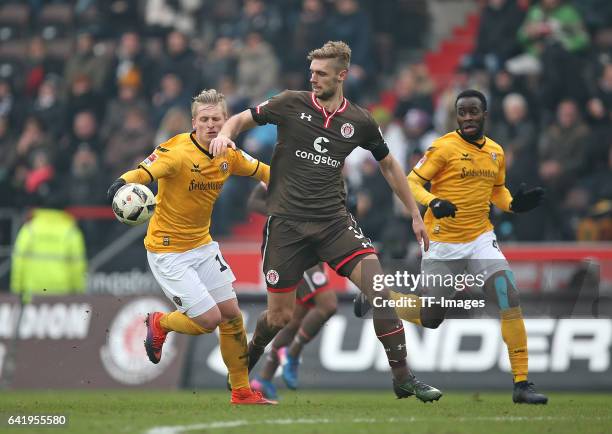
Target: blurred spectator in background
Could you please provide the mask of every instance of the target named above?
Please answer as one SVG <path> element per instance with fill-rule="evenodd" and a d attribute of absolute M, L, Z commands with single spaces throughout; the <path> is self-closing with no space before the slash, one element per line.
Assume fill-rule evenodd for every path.
<path fill-rule="evenodd" d="M 238 58 L 237 81 L 238 93 L 247 97 L 253 103 L 258 103 L 263 101 L 266 95 L 275 89 L 279 79 L 279 62 L 272 48 L 268 43 L 264 41 L 261 34 L 257 32 L 250 32 L 246 37 L 244 47 L 240 50 Z"/>
<path fill-rule="evenodd" d="M 85 246 L 83 236 L 74 218 L 63 210 L 64 202 L 60 192 L 53 185 L 53 181 L 49 180 L 37 187 L 39 207 L 33 211 L 31 220 L 24 224 L 17 235 L 12 254 L 10 287 L 12 292 L 21 296 L 24 302 L 28 303 L 33 295 L 50 295 L 84 293 L 86 288 L 86 276 L 87 264 Z"/>
<path fill-rule="evenodd" d="M 277 46 L 279 42 L 279 33 L 282 23 L 281 18 L 274 6 L 263 0 L 244 0 L 241 13 L 235 27 L 235 36 L 240 39 L 246 40 L 250 34 L 255 32 L 261 35 L 264 40 L 273 46 Z"/>
<path fill-rule="evenodd" d="M 65 65 L 63 78 L 67 84 L 73 83 L 78 76 L 83 75 L 87 75 L 91 79 L 93 89 L 98 92 L 103 91 L 103 87 L 107 79 L 108 69 L 108 61 L 106 57 L 94 54 L 94 45 L 95 41 L 94 36 L 91 32 L 86 31 L 82 31 L 76 34 L 75 51 L 67 60 Z"/>
<path fill-rule="evenodd" d="M 67 204 L 80 206 L 95 205 L 102 205 L 107 203 L 105 192 L 107 186 L 108 174 L 103 168 L 95 151 L 86 144 L 83 144 L 76 150 L 72 159 L 69 174 L 62 179 L 62 185 L 66 195 Z M 94 221 L 90 223 L 97 224 Z"/>
<path fill-rule="evenodd" d="M 198 12 L 204 2 L 203 0 L 147 0 L 145 4 L 145 21 L 147 25 L 152 27 L 156 32 L 166 32 L 176 30 L 190 35 L 194 34 L 197 28 L 197 24 Z"/>
<path fill-rule="evenodd" d="M 24 92 L 27 97 L 31 97 L 35 96 L 46 75 L 53 73 L 59 73 L 61 70 L 61 65 L 49 58 L 44 40 L 39 36 L 34 36 L 29 42 L 27 57 L 25 60 L 25 77 Z"/>
<path fill-rule="evenodd" d="M 430 114 L 433 113 L 433 104 L 430 85 L 426 82 L 424 87 L 419 87 L 418 79 L 414 69 L 410 67 L 404 67 L 398 73 L 394 86 L 394 90 L 396 101 L 394 105 L 394 115 L 396 119 L 402 121 L 409 110 L 414 108 L 422 110 Z"/>
<path fill-rule="evenodd" d="M 216 40 L 212 51 L 208 56 L 203 65 L 203 77 L 204 87 L 209 88 L 219 88 L 219 82 L 225 78 L 236 78 L 236 72 L 238 59 L 234 40 L 229 37 L 221 37 Z"/>
<path fill-rule="evenodd" d="M 298 76 L 296 84 L 296 88 L 300 88 L 306 82 L 307 78 L 303 70 L 303 60 L 312 48 L 322 46 L 327 40 L 327 21 L 328 17 L 326 7 L 322 0 L 302 0 L 301 10 L 287 27 L 293 30 L 292 43 L 285 59 L 287 69 Z"/>
<path fill-rule="evenodd" d="M 385 228 L 386 224 L 393 215 L 388 212 L 381 212 L 381 210 L 388 210 L 392 208 L 393 204 L 393 196 L 392 192 L 381 173 L 375 160 L 371 157 L 364 159 L 361 166 L 362 178 L 361 184 L 357 190 L 357 212 L 356 216 L 362 229 L 367 236 L 375 241 L 379 241 Z"/>
<path fill-rule="evenodd" d="M 517 74 L 526 73 L 541 73 L 541 101 L 544 107 L 552 111 L 563 97 L 568 97 L 582 102 L 585 98 L 585 89 L 583 73 L 583 61 L 580 55 L 589 45 L 589 37 L 581 17 L 574 7 L 569 3 L 562 0 L 542 0 L 529 8 L 526 18 L 518 33 L 519 40 L 523 45 L 527 54 L 508 61 L 507 66 L 510 72 Z"/>
<path fill-rule="evenodd" d="M 9 185 L 8 180 L 10 171 L 14 162 L 16 151 L 14 144 L 15 139 L 13 133 L 10 128 L 8 120 L 5 116 L 0 116 L 0 153 L 3 157 L 0 161 L 0 206 L 4 206 L 8 205 L 8 199 Z"/>
<path fill-rule="evenodd" d="M 36 116 L 29 116 L 26 120 L 22 131 L 18 139 L 14 145 L 14 150 L 9 152 L 8 159 L 11 163 L 11 183 L 14 191 L 20 193 L 13 198 L 13 204 L 17 206 L 22 206 L 28 204 L 28 197 L 32 192 L 32 186 L 35 179 L 46 172 L 48 172 L 48 164 L 42 164 L 48 162 L 49 157 L 53 155 L 52 143 L 48 133 L 45 128 L 43 123 Z M 44 169 L 39 171 L 32 176 L 37 169 Z M 46 157 L 46 161 L 42 160 Z"/>
<path fill-rule="evenodd" d="M 587 170 L 585 166 L 587 153 L 589 146 L 589 130 L 586 124 L 581 120 L 577 105 L 573 100 L 564 100 L 558 105 L 556 122 L 549 126 L 541 135 L 538 146 L 540 160 L 538 174 L 547 190 L 546 203 L 544 208 L 548 210 L 548 229 L 554 232 L 548 235 L 554 239 L 571 239 L 573 235 L 568 227 L 566 218 L 561 213 L 560 209 L 568 191 L 575 183 L 578 177 Z"/>
<path fill-rule="evenodd" d="M 180 77 L 172 73 L 167 73 L 161 77 L 159 90 L 154 93 L 152 100 L 152 105 L 153 121 L 155 125 L 158 125 L 169 110 L 174 107 L 182 108 L 188 105 L 191 98 L 184 88 L 183 83 Z"/>
<path fill-rule="evenodd" d="M 104 161 L 110 172 L 112 178 L 117 178 L 122 174 L 134 167 L 146 158 L 155 148 L 153 132 L 148 123 L 145 114 L 136 108 L 132 108 L 126 112 L 124 122 L 121 128 L 110 135 L 108 142 L 104 150 Z"/>
<path fill-rule="evenodd" d="M 86 146 L 98 155 L 102 154 L 104 147 L 100 139 L 98 122 L 93 112 L 85 110 L 75 115 L 70 133 L 63 137 L 60 143 L 60 154 L 66 156 L 73 156 L 76 151 L 81 147 Z M 71 163 L 71 158 L 58 158 L 56 165 L 57 169 L 62 175 L 68 173 Z"/>
<path fill-rule="evenodd" d="M 407 140 L 406 145 L 409 150 L 409 156 L 415 149 L 423 153 L 424 153 L 439 136 L 432 128 L 431 119 L 430 115 L 424 110 L 414 108 L 409 110 L 404 117 L 403 124 L 404 134 Z"/>
<path fill-rule="evenodd" d="M 511 190 L 519 187 L 521 181 L 537 186 L 537 159 L 533 156 L 537 154 L 536 146 L 538 138 L 536 124 L 529 119 L 527 101 L 521 94 L 511 93 L 503 98 L 503 119 L 494 124 L 489 135 L 497 142 L 503 144 L 505 156 L 507 177 L 506 183 Z"/>
<path fill-rule="evenodd" d="M 548 187 L 561 193 L 565 190 L 568 183 L 572 183 L 577 177 L 585 171 L 584 165 L 589 135 L 589 130 L 582 120 L 576 103 L 572 100 L 564 100 L 558 105 L 556 121 L 543 132 L 538 145 L 540 158 L 539 175 Z"/>
<path fill-rule="evenodd" d="M 140 35 L 134 31 L 128 31 L 123 34 L 120 39 L 113 58 L 110 64 L 106 88 L 109 96 L 116 96 L 118 85 L 128 73 L 138 77 L 143 91 L 145 95 L 150 96 L 157 78 L 154 73 L 155 67 L 142 49 Z"/>
<path fill-rule="evenodd" d="M 490 95 L 488 108 L 490 124 L 494 124 L 503 121 L 505 115 L 504 111 L 503 102 L 506 96 L 513 93 L 521 94 L 522 96 L 526 97 L 528 92 L 521 83 L 520 79 L 510 73 L 506 70 L 503 69 L 496 72 L 492 77 L 490 88 Z M 534 112 L 536 107 L 534 102 L 528 103 Z M 535 115 L 535 113 L 530 113 L 531 117 Z"/>
<path fill-rule="evenodd" d="M 506 60 L 516 55 L 521 51 L 517 39 L 507 36 L 516 34 L 522 23 L 525 15 L 517 4 L 516 0 L 488 0 L 481 13 L 475 50 L 463 60 L 464 65 L 469 68 L 485 68 L 493 74 L 502 68 Z"/>
<path fill-rule="evenodd" d="M 6 79 L 0 79 L 0 117 L 6 117 L 14 128 L 19 128 L 22 124 L 23 121 L 20 119 L 21 111 L 15 98 L 13 89 L 10 82 Z"/>
<path fill-rule="evenodd" d="M 161 121 L 155 136 L 154 143 L 162 143 L 178 134 L 183 133 L 192 129 L 191 119 L 188 113 L 182 108 L 174 107 L 169 109 Z"/>
<path fill-rule="evenodd" d="M 107 105 L 105 117 L 101 129 L 101 137 L 103 141 L 107 141 L 110 135 L 121 128 L 126 117 L 126 113 L 132 109 L 138 109 L 145 113 L 149 113 L 149 104 L 142 96 L 140 90 L 140 79 L 138 75 L 130 73 L 126 75 L 120 80 L 117 97 L 110 100 Z"/>
<path fill-rule="evenodd" d="M 89 111 L 95 116 L 96 120 L 102 120 L 104 115 L 106 101 L 103 94 L 96 92 L 93 88 L 91 78 L 83 74 L 76 76 L 70 86 L 70 92 L 66 101 L 66 123 L 68 127 L 71 127 L 77 114 L 83 111 Z"/>
<path fill-rule="evenodd" d="M 346 42 L 351 48 L 351 63 L 348 76 L 344 86 L 346 97 L 359 103 L 363 92 L 363 87 L 370 74 L 374 72 L 372 61 L 371 41 L 374 40 L 369 16 L 363 11 L 358 0 L 334 0 L 335 12 L 329 19 L 328 34 L 330 40 L 338 40 Z"/>
<path fill-rule="evenodd" d="M 61 100 L 59 93 L 59 78 L 56 76 L 47 76 L 40 86 L 31 106 L 31 113 L 39 118 L 44 124 L 51 134 L 54 139 L 58 139 L 64 132 L 65 120 L 65 106 Z"/>
<path fill-rule="evenodd" d="M 191 96 L 195 92 L 198 86 L 200 78 L 200 69 L 195 52 L 189 46 L 189 41 L 184 33 L 177 31 L 171 31 L 166 38 L 166 48 L 165 55 L 159 68 L 159 76 L 163 76 L 167 74 L 173 74 L 180 78 L 184 88 L 184 92 Z"/>
<path fill-rule="evenodd" d="M 587 105 L 588 112 L 594 122 L 603 125 L 609 125 L 612 121 L 612 63 L 608 63 L 601 68 L 601 72 L 592 91 L 592 96 Z"/>

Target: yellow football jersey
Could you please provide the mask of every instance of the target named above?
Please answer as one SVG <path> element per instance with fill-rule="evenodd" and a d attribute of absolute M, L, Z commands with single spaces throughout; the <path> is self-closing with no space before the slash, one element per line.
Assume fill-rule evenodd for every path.
<path fill-rule="evenodd" d="M 213 206 L 225 182 L 230 175 L 251 176 L 268 184 L 269 179 L 269 167 L 240 150 L 228 149 L 226 157 L 214 157 L 198 143 L 193 132 L 177 135 L 161 145 L 138 166 L 140 170 L 129 171 L 121 177 L 128 182 L 142 182 L 146 183 L 158 180 L 157 206 L 154 214 L 150 221 L 144 243 L 147 250 L 158 253 L 182 252 L 196 248 L 212 241 L 209 231 Z M 147 179 L 143 179 L 143 169 L 146 174 Z"/>
<path fill-rule="evenodd" d="M 477 144 L 466 141 L 456 132 L 451 132 L 436 140 L 408 176 L 408 181 L 415 199 L 426 206 L 435 198 L 444 199 L 454 203 L 458 209 L 455 217 L 436 218 L 428 207 L 424 220 L 430 239 L 434 241 L 457 243 L 472 241 L 482 234 L 493 229 L 489 216 L 491 202 L 508 212 L 512 198 L 505 186 L 505 159 L 502 147 L 487 136 Z M 431 182 L 430 193 L 423 187 L 426 182 Z"/>

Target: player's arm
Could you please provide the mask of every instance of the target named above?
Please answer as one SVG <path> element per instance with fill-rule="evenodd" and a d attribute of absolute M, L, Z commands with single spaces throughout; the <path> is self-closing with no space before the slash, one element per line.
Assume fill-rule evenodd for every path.
<path fill-rule="evenodd" d="M 250 156 L 249 154 L 242 150 L 231 150 L 227 157 L 230 164 L 232 175 L 247 176 L 254 178 L 266 184 L 266 186 L 269 182 L 270 176 L 270 167 L 266 164 Z"/>
<path fill-rule="evenodd" d="M 237 149 L 233 140 L 241 133 L 257 126 L 250 109 L 248 109 L 229 118 L 217 135 L 211 142 L 209 146 L 209 150 L 213 156 L 225 155 L 227 148 Z"/>
<path fill-rule="evenodd" d="M 143 161 L 136 169 L 126 172 L 113 182 L 107 191 L 107 199 L 110 204 L 116 193 L 121 187 L 127 183 L 136 183 L 146 185 L 158 179 L 169 176 L 173 176 L 176 172 L 180 164 L 175 153 L 160 146 Z"/>
<path fill-rule="evenodd" d="M 379 161 L 379 166 L 381 171 L 387 182 L 397 196 L 408 209 L 412 217 L 414 231 L 418 242 L 423 242 L 425 251 L 429 249 L 429 241 L 427 233 L 418 208 L 409 187 L 405 181 L 405 174 L 396 159 L 388 152 L 387 155 Z"/>
<path fill-rule="evenodd" d="M 439 198 L 430 192 L 425 188 L 425 184 L 431 181 L 446 164 L 445 151 L 444 149 L 432 146 L 428 150 L 421 160 L 415 166 L 407 178 L 408 184 L 412 193 L 418 202 L 425 206 L 429 207 L 436 218 L 452 217 L 454 218 L 458 209 L 453 203 L 443 198 Z"/>
<path fill-rule="evenodd" d="M 247 209 L 252 212 L 256 212 L 267 216 L 267 208 L 266 204 L 267 194 L 267 187 L 265 183 L 261 182 L 253 189 L 248 199 L 247 204 Z"/>

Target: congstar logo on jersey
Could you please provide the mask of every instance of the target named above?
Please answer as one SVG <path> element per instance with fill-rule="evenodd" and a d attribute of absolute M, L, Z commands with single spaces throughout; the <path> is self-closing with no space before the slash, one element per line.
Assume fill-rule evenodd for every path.
<path fill-rule="evenodd" d="M 327 155 L 325 155 L 328 151 L 327 147 L 324 146 L 330 142 L 326 137 L 317 137 L 313 143 L 313 147 L 316 153 L 308 151 L 302 150 L 296 150 L 295 154 L 298 158 L 312 161 L 316 165 L 325 165 L 337 168 L 341 165 L 340 161 L 334 159 Z"/>

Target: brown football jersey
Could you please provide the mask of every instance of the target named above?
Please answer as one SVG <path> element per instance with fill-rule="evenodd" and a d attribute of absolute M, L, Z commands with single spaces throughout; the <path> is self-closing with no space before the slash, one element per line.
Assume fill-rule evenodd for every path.
<path fill-rule="evenodd" d="M 369 112 L 345 99 L 334 113 L 330 113 L 318 103 L 312 92 L 287 90 L 279 94 L 251 109 L 254 120 L 261 125 L 270 123 L 277 125 L 278 138 L 271 162 L 271 176 L 268 191 L 267 207 L 269 215 L 300 220 L 323 220 L 347 214 L 345 203 L 345 190 L 342 172 L 345 159 L 358 145 L 373 152 L 377 147 L 387 148 L 379 128 Z"/>

